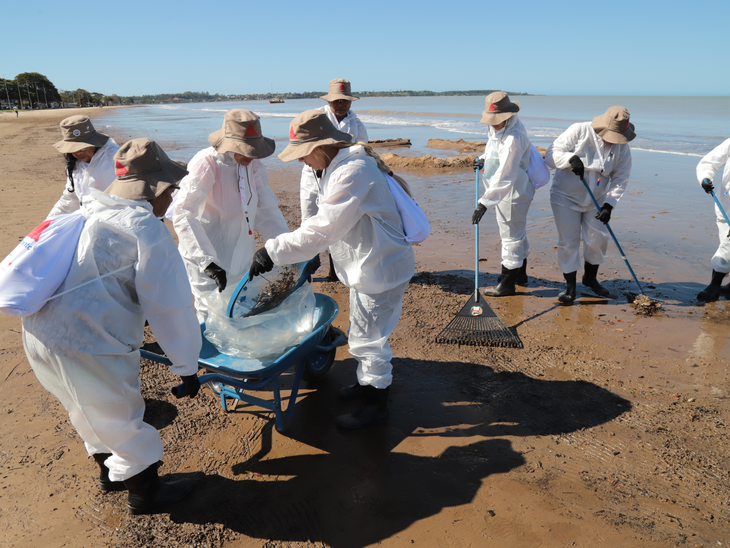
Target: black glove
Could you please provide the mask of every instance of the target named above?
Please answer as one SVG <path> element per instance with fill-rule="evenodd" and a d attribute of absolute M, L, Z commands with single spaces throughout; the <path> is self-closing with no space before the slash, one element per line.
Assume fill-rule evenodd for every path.
<path fill-rule="evenodd" d="M 582 179 L 584 176 L 584 165 L 580 158 L 576 154 L 569 159 L 569 163 L 574 174 Z"/>
<path fill-rule="evenodd" d="M 193 375 L 185 376 L 181 376 L 183 383 L 185 392 L 190 398 L 194 398 L 197 394 L 201 386 L 199 381 L 199 377 L 195 374 Z"/>
<path fill-rule="evenodd" d="M 475 172 L 480 170 L 484 168 L 485 163 L 483 158 L 477 157 L 473 162 L 473 168 Z"/>
<path fill-rule="evenodd" d="M 709 194 L 713 193 L 714 189 L 714 188 L 713 184 L 711 180 L 707 178 L 706 178 L 702 181 L 701 185 L 704 191 Z"/>
<path fill-rule="evenodd" d="M 204 269 L 204 273 L 209 277 L 214 280 L 218 288 L 218 291 L 221 292 L 226 288 L 227 283 L 227 279 L 225 270 L 224 270 L 214 263 L 210 263 L 209 266 Z"/>
<path fill-rule="evenodd" d="M 264 246 L 255 252 L 249 272 L 248 276 L 249 280 L 258 275 L 271 271 L 274 266 L 274 264 Z"/>
<path fill-rule="evenodd" d="M 483 216 L 487 209 L 485 206 L 480 203 L 475 210 L 472 216 L 472 224 L 478 224 Z"/>
<path fill-rule="evenodd" d="M 594 217 L 605 224 L 609 222 L 611 216 L 611 212 L 613 208 L 610 204 L 604 203 L 601 208 L 601 212 Z"/>
<path fill-rule="evenodd" d="M 307 265 L 306 268 L 307 273 L 310 277 L 313 276 L 316 271 L 320 268 L 321 264 L 321 260 L 318 253 Z"/>

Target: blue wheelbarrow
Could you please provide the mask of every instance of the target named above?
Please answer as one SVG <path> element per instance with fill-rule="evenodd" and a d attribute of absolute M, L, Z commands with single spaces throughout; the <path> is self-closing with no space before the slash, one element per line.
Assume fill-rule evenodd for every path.
<path fill-rule="evenodd" d="M 207 373 L 200 376 L 199 381 L 219 396 L 222 408 L 228 412 L 227 399 L 232 399 L 236 404 L 241 401 L 275 412 L 276 430 L 284 433 L 292 416 L 301 380 L 315 382 L 325 376 L 334 362 L 337 347 L 345 344 L 345 333 L 331 325 L 339 312 L 339 307 L 333 299 L 326 295 L 315 293 L 314 326 L 311 333 L 275 360 L 260 361 L 224 355 L 204 337 L 198 363 Z M 286 409 L 282 407 L 279 376 L 297 365 Z M 171 361 L 164 356 L 140 349 L 141 357 L 171 366 Z M 260 398 L 249 393 L 272 385 L 273 401 Z M 183 384 L 172 389 L 174 395 L 179 398 L 187 394 Z M 245 285 L 246 278 L 239 285 L 239 289 Z M 205 324 L 201 324 L 201 332 L 205 332 Z"/>

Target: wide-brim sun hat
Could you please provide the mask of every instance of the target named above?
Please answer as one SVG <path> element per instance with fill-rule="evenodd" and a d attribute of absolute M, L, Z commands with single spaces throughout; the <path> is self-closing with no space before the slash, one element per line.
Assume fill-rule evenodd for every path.
<path fill-rule="evenodd" d="M 498 125 L 516 114 L 520 109 L 520 103 L 516 101 L 511 101 L 507 93 L 501 91 L 497 91 L 488 95 L 485 100 L 485 109 L 482 114 L 481 123 L 492 125 Z"/>
<path fill-rule="evenodd" d="M 152 200 L 161 194 L 170 187 L 178 188 L 177 184 L 188 172 L 184 163 L 171 160 L 156 142 L 147 138 L 140 138 L 131 140 L 122 145 L 114 157 L 116 178 L 104 192 L 129 200 Z"/>
<path fill-rule="evenodd" d="M 351 95 L 351 83 L 346 79 L 332 79 L 329 84 L 329 93 L 320 98 L 329 102 L 339 100 L 355 101 L 359 99 Z"/>
<path fill-rule="evenodd" d="M 307 110 L 295 117 L 290 125 L 289 144 L 278 156 L 280 160 L 287 162 L 305 157 L 319 146 L 332 145 L 341 148 L 353 146 L 352 136 L 337 129 L 328 118 L 325 112 L 318 110 Z"/>
<path fill-rule="evenodd" d="M 635 127 L 630 121 L 630 114 L 626 108 L 619 106 L 613 106 L 608 108 L 605 114 L 595 117 L 591 123 L 591 126 L 598 136 L 608 143 L 617 144 L 624 144 L 633 140 L 636 136 L 635 131 Z"/>
<path fill-rule="evenodd" d="M 225 113 L 222 129 L 216 131 L 210 134 L 208 140 L 218 153 L 223 154 L 227 152 L 237 153 L 252 159 L 263 159 L 273 154 L 276 146 L 274 140 L 263 136 L 259 116 L 249 110 L 241 109 L 232 109 Z"/>
<path fill-rule="evenodd" d="M 88 116 L 80 115 L 75 115 L 64 119 L 60 122 L 60 126 L 62 135 L 62 140 L 57 142 L 53 145 L 60 153 L 74 153 L 90 147 L 102 147 L 108 140 L 110 136 L 97 132 Z"/>

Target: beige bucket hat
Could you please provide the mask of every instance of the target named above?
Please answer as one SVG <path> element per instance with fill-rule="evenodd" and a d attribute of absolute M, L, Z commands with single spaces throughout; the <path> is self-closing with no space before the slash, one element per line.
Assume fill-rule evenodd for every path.
<path fill-rule="evenodd" d="M 358 98 L 351 95 L 351 83 L 346 79 L 332 79 L 329 84 L 329 93 L 320 98 L 324 100 L 330 102 L 338 100 L 356 101 Z"/>
<path fill-rule="evenodd" d="M 485 100 L 485 109 L 482 114 L 481 123 L 492 125 L 498 125 L 516 114 L 520 109 L 520 103 L 516 101 L 512 102 L 506 92 L 497 91 L 488 95 Z"/>
<path fill-rule="evenodd" d="M 276 146 L 274 140 L 263 136 L 259 116 L 249 110 L 241 109 L 232 109 L 225 113 L 222 129 L 216 131 L 210 134 L 208 140 L 218 153 L 223 154 L 227 152 L 238 153 L 248 158 L 259 159 L 265 158 L 273 154 Z"/>
<path fill-rule="evenodd" d="M 605 114 L 595 117 L 590 125 L 599 137 L 609 143 L 618 144 L 624 144 L 630 142 L 636 137 L 634 125 L 630 121 L 630 115 L 627 109 L 620 106 L 613 106 L 608 108 Z"/>
<path fill-rule="evenodd" d="M 289 144 L 278 156 L 282 161 L 287 162 L 305 157 L 319 146 L 332 145 L 341 148 L 352 146 L 352 136 L 335 128 L 325 112 L 318 110 L 307 110 L 295 117 L 290 125 Z"/>
<path fill-rule="evenodd" d="M 147 138 L 140 138 L 131 140 L 122 145 L 114 157 L 117 177 L 104 192 L 129 200 L 152 200 L 170 187 L 180 188 L 176 185 L 188 172 L 184 163 L 171 160 L 155 141 Z"/>
<path fill-rule="evenodd" d="M 60 153 L 73 153 L 82 150 L 91 146 L 97 147 L 101 147 L 108 141 L 109 136 L 96 131 L 88 116 L 80 115 L 75 115 L 64 119 L 60 122 L 60 126 L 62 135 L 62 140 L 57 142 L 53 145 Z"/>

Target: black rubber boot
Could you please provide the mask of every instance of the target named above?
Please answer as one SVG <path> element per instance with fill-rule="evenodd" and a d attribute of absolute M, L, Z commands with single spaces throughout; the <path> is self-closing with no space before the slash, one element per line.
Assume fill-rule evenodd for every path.
<path fill-rule="evenodd" d="M 126 489 L 124 482 L 120 481 L 113 481 L 109 479 L 109 471 L 104 463 L 107 458 L 111 457 L 111 453 L 97 453 L 92 456 L 95 461 L 98 465 L 100 469 L 99 482 L 99 487 L 102 492 L 108 492 L 121 491 Z"/>
<path fill-rule="evenodd" d="M 574 302 L 576 297 L 576 278 L 577 272 L 572 272 L 570 273 L 564 273 L 564 278 L 566 282 L 566 287 L 565 291 L 561 292 L 558 297 L 559 302 L 565 304 L 570 304 Z"/>
<path fill-rule="evenodd" d="M 365 396 L 368 392 L 367 387 L 356 382 L 356 383 L 350 386 L 343 387 L 339 392 L 339 398 L 346 401 L 357 399 Z"/>
<path fill-rule="evenodd" d="M 722 282 L 726 274 L 727 273 L 720 273 L 713 270 L 712 273 L 712 278 L 710 284 L 700 292 L 698 293 L 697 297 L 698 301 L 711 302 L 717 301 L 723 291 Z"/>
<path fill-rule="evenodd" d="M 582 284 L 588 287 L 599 296 L 606 297 L 610 295 L 610 291 L 599 284 L 597 280 L 598 265 L 593 265 L 585 261 L 585 271 L 582 280 Z"/>
<path fill-rule="evenodd" d="M 516 279 L 520 268 L 509 270 L 502 264 L 502 271 L 497 287 L 488 288 L 483 291 L 484 295 L 494 297 L 515 295 L 516 291 L 515 287 Z"/>
<path fill-rule="evenodd" d="M 516 280 L 516 285 L 527 286 L 529 282 L 527 272 L 527 263 L 525 258 L 522 265 L 519 269 L 518 274 Z"/>
<path fill-rule="evenodd" d="M 174 503 L 185 497 L 192 490 L 192 482 L 185 479 L 167 482 L 161 481 L 158 476 L 158 463 L 155 463 L 140 473 L 123 481 L 129 492 L 127 502 L 128 512 L 133 515 L 155 513 L 160 507 Z"/>
<path fill-rule="evenodd" d="M 383 389 L 377 389 L 371 385 L 363 386 L 365 402 L 361 408 L 350 414 L 339 416 L 336 421 L 337 426 L 348 429 L 357 429 L 380 425 L 387 423 L 389 416 L 387 406 L 390 387 Z"/>

